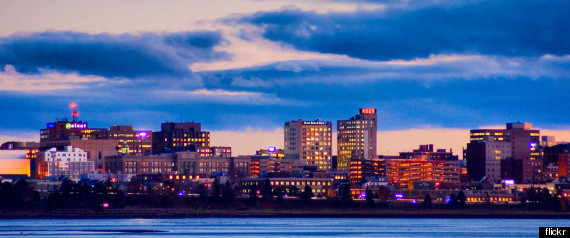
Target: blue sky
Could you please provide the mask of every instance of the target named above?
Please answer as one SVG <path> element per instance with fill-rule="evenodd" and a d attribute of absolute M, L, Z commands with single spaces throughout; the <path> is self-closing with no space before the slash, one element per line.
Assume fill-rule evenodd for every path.
<path fill-rule="evenodd" d="M 570 87 L 570 17 L 566 11 L 570 6 L 567 1 L 412 1 L 262 1 L 221 1 L 211 5 L 208 1 L 172 1 L 167 4 L 153 1 L 101 1 L 79 5 L 72 1 L 56 0 L 49 3 L 38 1 L 35 6 L 17 1 L 5 2 L 0 10 L 0 109 L 0 138 L 23 138 L 18 133 L 34 134 L 48 122 L 69 115 L 69 103 L 79 104 L 80 119 L 88 121 L 92 127 L 108 127 L 114 124 L 129 124 L 142 129 L 157 129 L 163 121 L 197 121 L 210 131 L 247 132 L 252 142 L 257 133 L 271 133 L 270 143 L 283 143 L 278 131 L 287 120 L 306 119 L 336 120 L 350 118 L 361 106 L 378 108 L 380 131 L 404 131 L 430 129 L 450 130 L 502 125 L 515 121 L 532 122 L 536 128 L 553 130 L 565 139 L 570 131 L 569 91 Z M 224 143 L 237 146 L 237 138 L 221 133 Z M 454 145 L 440 145 L 456 148 L 467 143 L 462 136 Z M 266 146 L 260 140 L 251 148 Z"/>

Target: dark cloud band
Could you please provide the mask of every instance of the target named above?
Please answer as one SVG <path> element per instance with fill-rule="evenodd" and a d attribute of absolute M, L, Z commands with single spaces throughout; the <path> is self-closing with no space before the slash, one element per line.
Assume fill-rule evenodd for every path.
<path fill-rule="evenodd" d="M 566 14 L 570 6 L 568 1 L 510 0 L 506 1 L 476 1 L 472 4 L 454 4 L 429 5 L 423 8 L 395 8 L 386 10 L 343 13 L 320 14 L 295 10 L 258 13 L 240 20 L 256 25 L 264 30 L 263 36 L 268 39 L 288 44 L 300 50 L 348 55 L 352 57 L 373 60 L 408 59 L 427 57 L 431 54 L 478 54 L 512 56 L 540 56 L 546 54 L 561 55 L 570 54 L 570 14 Z"/>
<path fill-rule="evenodd" d="M 48 69 L 66 72 L 76 72 L 86 75 L 97 75 L 107 77 L 115 77 L 134 78 L 152 76 L 187 77 L 192 74 L 187 65 L 197 62 L 207 62 L 230 58 L 227 53 L 213 50 L 214 46 L 221 44 L 223 40 L 219 32 L 185 32 L 170 34 L 143 34 L 139 35 L 127 34 L 116 35 L 108 34 L 91 34 L 72 32 L 45 32 L 26 35 L 16 35 L 0 38 L 0 69 L 7 65 L 13 65 L 19 73 L 38 73 L 40 69 Z"/>

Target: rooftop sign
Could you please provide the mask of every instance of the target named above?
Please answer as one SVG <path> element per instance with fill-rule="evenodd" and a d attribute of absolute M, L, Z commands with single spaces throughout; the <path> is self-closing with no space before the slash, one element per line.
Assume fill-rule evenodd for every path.
<path fill-rule="evenodd" d="M 325 125 L 325 122 L 319 121 L 303 121 L 303 124 L 308 125 Z"/>
<path fill-rule="evenodd" d="M 66 123 L 65 126 L 66 129 L 86 129 L 87 127 L 87 123 Z"/>
<path fill-rule="evenodd" d="M 360 111 L 361 114 L 376 114 L 376 109 L 374 108 L 361 108 Z"/>
<path fill-rule="evenodd" d="M 145 131 L 138 131 L 137 136 L 142 139 L 145 139 L 149 137 L 150 133 L 151 132 Z"/>

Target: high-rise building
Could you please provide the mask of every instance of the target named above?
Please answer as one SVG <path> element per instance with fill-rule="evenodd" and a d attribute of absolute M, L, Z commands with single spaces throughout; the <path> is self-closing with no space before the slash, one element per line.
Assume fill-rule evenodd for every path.
<path fill-rule="evenodd" d="M 376 146 L 377 140 L 377 118 L 376 109 L 370 108 L 361 108 L 359 114 L 347 120 L 341 120 L 337 121 L 337 128 L 338 132 L 337 139 L 337 170 L 349 170 L 351 166 L 351 159 L 360 159 L 371 160 L 377 157 L 377 150 Z"/>
<path fill-rule="evenodd" d="M 152 139 L 152 151 L 155 153 L 164 150 L 170 150 L 179 151 L 190 150 L 195 151 L 197 147 L 210 147 L 210 133 L 206 131 L 202 131 L 200 123 L 189 122 L 185 123 L 166 122 L 161 124 L 161 132 L 153 132 Z"/>
<path fill-rule="evenodd" d="M 152 153 L 152 131 L 140 130 L 139 131 L 133 130 L 133 126 L 123 125 L 115 125 L 110 127 L 109 134 L 109 139 L 113 139 L 117 140 L 117 150 L 118 154 L 126 154 L 141 153 L 148 154 Z"/>
<path fill-rule="evenodd" d="M 286 122 L 284 128 L 284 153 L 286 159 L 295 159 L 306 160 L 306 165 L 318 167 L 318 169 L 327 170 L 331 168 L 332 124 L 331 122 L 324 122 L 319 120 L 313 121 L 308 121 L 299 120 L 295 121 Z"/>
<path fill-rule="evenodd" d="M 515 182 L 520 183 L 528 181 L 535 180 L 530 177 L 535 177 L 543 167 L 537 165 L 537 161 L 541 161 L 542 156 L 538 149 L 537 145 L 539 142 L 540 134 L 540 130 L 532 130 L 532 123 L 507 123 L 506 129 L 479 129 L 471 130 L 470 135 L 470 143 L 468 143 L 465 153 L 467 164 L 468 173 L 471 180 L 482 181 L 488 183 L 494 183 L 501 179 L 515 179 Z M 506 159 L 523 160 L 520 162 L 500 162 Z M 503 165 L 510 165 L 507 172 L 500 167 Z M 515 176 L 512 174 L 516 174 L 516 178 L 506 177 L 504 176 Z"/>

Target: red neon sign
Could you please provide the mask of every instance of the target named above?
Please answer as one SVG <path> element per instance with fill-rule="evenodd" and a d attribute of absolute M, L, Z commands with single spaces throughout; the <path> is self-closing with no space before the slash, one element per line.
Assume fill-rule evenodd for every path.
<path fill-rule="evenodd" d="M 376 113 L 376 109 L 372 108 L 361 108 L 360 111 L 361 114 L 374 114 Z"/>

